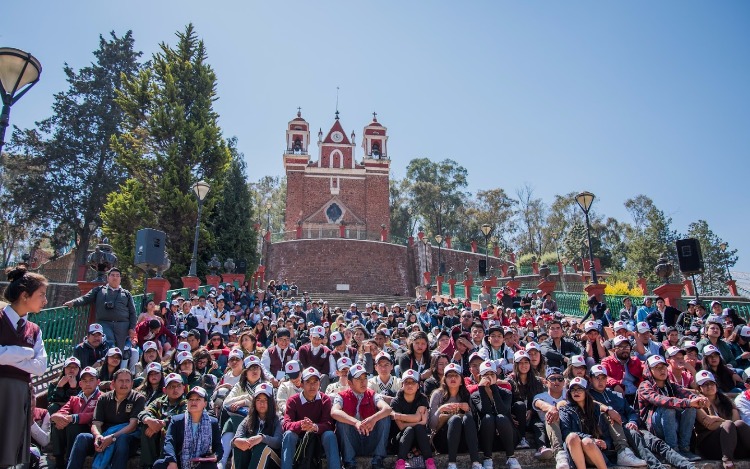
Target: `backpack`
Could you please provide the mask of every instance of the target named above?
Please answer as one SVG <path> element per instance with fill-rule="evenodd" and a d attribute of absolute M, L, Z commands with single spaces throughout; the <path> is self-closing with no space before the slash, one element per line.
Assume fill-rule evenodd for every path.
<path fill-rule="evenodd" d="M 312 432 L 306 432 L 303 437 L 298 443 L 295 452 L 293 462 L 293 469 L 322 469 L 322 457 L 323 451 L 319 436 Z"/>
<path fill-rule="evenodd" d="M 189 329 L 197 329 L 199 325 L 199 322 L 196 316 L 191 313 L 186 318 L 186 328 Z"/>

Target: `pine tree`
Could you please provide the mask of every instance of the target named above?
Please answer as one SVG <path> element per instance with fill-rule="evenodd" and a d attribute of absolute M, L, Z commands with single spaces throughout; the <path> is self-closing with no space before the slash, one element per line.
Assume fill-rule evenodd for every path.
<path fill-rule="evenodd" d="M 211 189 L 203 204 L 199 250 L 199 274 L 205 272 L 205 263 L 209 259 L 215 243 L 215 234 L 206 229 L 207 220 L 211 219 L 216 201 L 223 193 L 224 176 L 229 167 L 230 153 L 221 134 L 213 104 L 216 99 L 216 75 L 206 61 L 207 55 L 203 41 L 198 38 L 191 23 L 183 32 L 177 33 L 178 41 L 174 48 L 162 42 L 159 52 L 154 55 L 150 65 L 134 78 L 125 80 L 117 101 L 125 112 L 126 118 L 125 133 L 114 140 L 113 146 L 130 179 L 138 183 L 121 186 L 122 191 L 137 190 L 145 194 L 122 194 L 126 198 L 143 197 L 144 202 L 153 215 L 153 228 L 163 230 L 167 236 L 167 249 L 172 265 L 166 275 L 171 282 L 188 273 L 192 251 L 198 201 L 191 188 L 196 181 L 202 179 L 210 183 Z M 109 204 L 102 217 L 113 222 L 120 216 L 114 204 Z M 114 233 L 114 225 L 105 224 L 104 233 Z M 124 259 L 124 266 L 132 269 L 132 257 Z"/>
<path fill-rule="evenodd" d="M 99 223 L 98 217 L 108 194 L 117 188 L 124 180 L 122 167 L 117 163 L 110 141 L 121 133 L 124 116 L 116 101 L 116 90 L 120 88 L 122 80 L 135 75 L 140 68 L 138 60 L 142 53 L 134 51 L 133 32 L 129 31 L 121 38 L 111 31 L 109 40 L 99 36 L 99 48 L 94 52 L 95 62 L 77 72 L 66 64 L 64 70 L 69 85 L 68 89 L 55 95 L 52 116 L 36 124 L 36 128 L 15 133 L 10 146 L 10 151 L 27 157 L 29 170 L 16 179 L 11 191 L 14 204 L 24 203 L 27 216 L 41 224 L 40 228 L 65 244 L 75 239 L 77 250 L 75 265 L 82 265 L 85 261 L 91 235 L 90 222 Z"/>

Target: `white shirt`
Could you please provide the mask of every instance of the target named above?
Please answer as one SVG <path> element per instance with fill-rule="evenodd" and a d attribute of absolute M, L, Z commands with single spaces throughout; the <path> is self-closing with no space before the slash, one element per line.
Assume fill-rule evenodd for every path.
<path fill-rule="evenodd" d="M 565 400 L 566 394 L 565 388 L 563 388 L 562 394 L 560 398 L 556 399 L 549 394 L 549 392 L 540 393 L 533 397 L 532 405 L 538 414 L 541 421 L 544 422 L 546 417 L 546 413 L 539 410 L 534 406 L 534 403 L 539 400 L 552 405 L 555 405 L 559 402 Z"/>
<path fill-rule="evenodd" d="M 32 348 L 17 346 L 0 346 L 0 365 L 10 365 L 25 371 L 32 375 L 39 376 L 43 374 L 47 368 L 47 355 L 42 338 L 41 327 Z M 5 307 L 4 312 L 15 330 L 18 325 L 20 318 L 10 305 Z M 29 320 L 27 315 L 23 320 Z"/>

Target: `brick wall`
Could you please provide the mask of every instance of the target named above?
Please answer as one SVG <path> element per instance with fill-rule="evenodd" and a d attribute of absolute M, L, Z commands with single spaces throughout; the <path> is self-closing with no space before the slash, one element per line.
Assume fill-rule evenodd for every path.
<path fill-rule="evenodd" d="M 346 239 L 311 239 L 271 243 L 267 279 L 289 278 L 305 290 L 319 292 L 336 292 L 336 284 L 349 284 L 351 293 L 359 293 L 398 295 L 413 295 L 416 284 L 415 279 L 410 278 L 407 257 L 407 247 L 383 242 Z"/>

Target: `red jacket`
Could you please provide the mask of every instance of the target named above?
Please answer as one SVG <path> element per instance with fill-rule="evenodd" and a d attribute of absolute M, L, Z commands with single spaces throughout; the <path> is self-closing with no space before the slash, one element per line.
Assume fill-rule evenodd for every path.
<path fill-rule="evenodd" d="M 78 424 L 87 425 L 91 424 L 95 408 L 101 393 L 98 387 L 91 398 L 87 401 L 85 399 L 82 392 L 76 396 L 72 396 L 68 401 L 58 412 L 60 414 L 73 416 L 73 423 Z"/>
<path fill-rule="evenodd" d="M 136 325 L 135 331 L 137 336 L 138 343 L 141 347 L 146 341 L 151 340 L 159 343 L 159 338 L 166 335 L 167 342 L 171 343 L 172 348 L 176 348 L 178 340 L 176 336 L 163 323 L 161 328 L 152 339 L 145 338 L 149 335 L 150 330 L 149 327 L 149 320 L 145 320 Z"/>
<path fill-rule="evenodd" d="M 607 386 L 611 388 L 617 385 L 622 385 L 625 372 L 623 364 L 614 356 L 608 356 L 601 361 L 601 365 L 607 370 Z M 643 379 L 643 363 L 636 357 L 631 357 L 627 363 L 630 374 L 636 379 L 634 384 L 637 388 Z"/>

